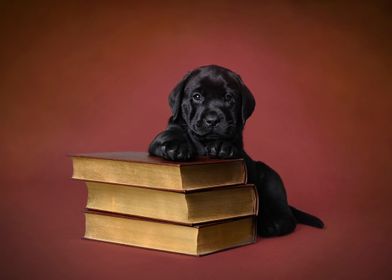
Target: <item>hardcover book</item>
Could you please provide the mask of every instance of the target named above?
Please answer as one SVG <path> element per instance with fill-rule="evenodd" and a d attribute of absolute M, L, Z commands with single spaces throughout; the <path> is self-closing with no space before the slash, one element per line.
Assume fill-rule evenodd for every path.
<path fill-rule="evenodd" d="M 137 187 L 132 186 L 93 182 L 86 182 L 88 190 L 88 195 L 87 208 L 117 213 L 163 220 L 192 225 L 194 224 L 252 215 L 257 215 L 258 207 L 257 191 L 254 185 L 239 185 L 222 188 L 213 188 L 187 192 L 186 193 Z"/>
<path fill-rule="evenodd" d="M 189 162 L 177 162 L 167 161 L 157 157 L 150 156 L 146 153 L 134 152 L 119 152 L 115 153 L 106 153 L 78 154 L 72 156 L 73 164 L 73 178 L 81 180 L 102 182 L 162 189 L 175 190 L 185 192 L 191 190 L 232 185 L 243 184 L 246 182 L 246 170 L 245 165 L 242 159 L 232 159 L 226 160 L 202 158 Z"/>
<path fill-rule="evenodd" d="M 199 256 L 235 247 L 256 242 L 256 221 L 254 216 L 250 216 L 222 221 L 190 226 L 147 219 L 140 219 L 135 217 L 123 215 L 118 215 L 90 210 L 85 213 L 86 221 L 86 225 L 85 238 L 127 245 L 159 250 Z"/>

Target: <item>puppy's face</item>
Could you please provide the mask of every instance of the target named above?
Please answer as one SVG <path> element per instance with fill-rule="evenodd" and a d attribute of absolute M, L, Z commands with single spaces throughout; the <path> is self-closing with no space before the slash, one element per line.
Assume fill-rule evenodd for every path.
<path fill-rule="evenodd" d="M 189 79 L 185 85 L 184 92 L 181 104 L 181 110 L 182 116 L 191 131 L 198 136 L 202 136 L 204 139 L 225 138 L 230 138 L 242 125 L 240 114 L 240 108 L 241 102 L 238 85 L 226 75 L 215 73 L 211 71 L 202 71 Z"/>
<path fill-rule="evenodd" d="M 236 74 L 228 69 L 213 65 L 201 67 L 189 73 L 179 85 L 175 89 L 171 95 L 169 100 L 173 111 L 173 118 L 182 117 L 191 133 L 206 140 L 213 139 L 227 139 L 232 138 L 241 131 L 246 120 L 253 111 L 255 104 L 252 94 L 242 82 L 240 77 Z"/>

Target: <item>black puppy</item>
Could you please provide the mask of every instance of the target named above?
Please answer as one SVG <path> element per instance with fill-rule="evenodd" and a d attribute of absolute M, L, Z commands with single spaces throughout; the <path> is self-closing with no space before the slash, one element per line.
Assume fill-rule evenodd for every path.
<path fill-rule="evenodd" d="M 169 97 L 169 103 L 173 113 L 169 121 L 168 128 L 156 136 L 149 148 L 149 153 L 169 160 L 182 161 L 189 160 L 197 156 L 207 156 L 219 158 L 244 158 L 248 172 L 248 182 L 257 185 L 260 201 L 260 209 L 258 233 L 263 236 L 280 236 L 294 231 L 297 223 L 301 223 L 321 228 L 323 227 L 322 221 L 315 217 L 289 206 L 283 183 L 279 175 L 265 163 L 253 161 L 243 149 L 242 132 L 246 121 L 255 109 L 255 101 L 253 96 L 237 74 L 225 68 L 214 65 L 198 67 L 186 75 L 183 79 L 174 89 Z"/>

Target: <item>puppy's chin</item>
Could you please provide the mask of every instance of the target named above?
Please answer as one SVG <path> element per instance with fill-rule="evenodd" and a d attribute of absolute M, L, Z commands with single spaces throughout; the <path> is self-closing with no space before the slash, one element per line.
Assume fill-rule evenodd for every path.
<path fill-rule="evenodd" d="M 234 135 L 235 128 L 233 126 L 229 126 L 222 128 L 223 127 L 213 128 L 206 128 L 204 127 L 200 128 L 196 126 L 192 126 L 190 130 L 191 133 L 195 136 L 201 139 L 206 140 L 211 140 L 228 139 L 232 138 Z"/>

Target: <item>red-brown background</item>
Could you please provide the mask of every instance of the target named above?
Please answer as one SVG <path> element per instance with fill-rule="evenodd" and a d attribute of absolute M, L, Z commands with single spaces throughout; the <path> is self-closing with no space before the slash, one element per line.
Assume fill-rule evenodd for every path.
<path fill-rule="evenodd" d="M 260 1 L 259 5 L 248 1 L 196 1 L 192 3 L 168 1 L 144 3 L 83 1 L 63 4 L 2 1 L 0 30 L 1 194 L 1 279 L 307 279 L 385 279 L 391 276 L 391 157 L 392 90 L 391 85 L 391 5 L 372 1 L 370 5 L 357 2 L 343 4 L 333 1 Z M 244 137 L 246 149 L 256 159 L 265 161 L 279 171 L 285 181 L 291 203 L 323 218 L 328 227 L 323 231 L 299 225 L 295 233 L 285 237 L 259 240 L 256 244 L 200 258 L 81 240 L 84 228 L 82 212 L 86 198 L 86 191 L 82 183 L 71 180 L 71 161 L 65 155 L 74 152 L 113 151 L 130 150 L 145 151 L 152 137 L 165 127 L 169 114 L 167 94 L 188 70 L 203 64 L 219 64 L 239 72 L 257 99 L 256 111 L 247 124 Z"/>

